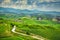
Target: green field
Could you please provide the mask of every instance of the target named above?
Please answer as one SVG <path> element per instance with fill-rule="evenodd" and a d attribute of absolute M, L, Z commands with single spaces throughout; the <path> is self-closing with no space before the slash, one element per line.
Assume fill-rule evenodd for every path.
<path fill-rule="evenodd" d="M 16 25 L 17 28 L 16 29 L 17 32 L 26 34 L 29 35 L 27 34 L 31 35 L 31 33 L 35 35 L 38 35 L 44 38 L 51 40 L 60 40 L 60 23 L 56 22 L 57 21 L 45 20 L 38 20 L 31 18 L 27 17 L 23 17 L 17 18 L 19 17 L 18 15 L 15 19 L 13 15 L 11 19 L 11 15 L 10 18 L 5 16 L 0 16 L 0 40 L 38 40 L 29 36 L 24 36 L 13 33 L 11 31 L 13 27 L 13 25 Z"/>

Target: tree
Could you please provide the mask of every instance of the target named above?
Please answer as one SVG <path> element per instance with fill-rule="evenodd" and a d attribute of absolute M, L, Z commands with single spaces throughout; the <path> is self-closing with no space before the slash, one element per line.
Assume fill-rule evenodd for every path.
<path fill-rule="evenodd" d="M 3 20 L 3 18 L 0 18 L 0 20 Z"/>
<path fill-rule="evenodd" d="M 30 33 L 28 32 L 25 33 L 28 35 L 30 35 Z"/>

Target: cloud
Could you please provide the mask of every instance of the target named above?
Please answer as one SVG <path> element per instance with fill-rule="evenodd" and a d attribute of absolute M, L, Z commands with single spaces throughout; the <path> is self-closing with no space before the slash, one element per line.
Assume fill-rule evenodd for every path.
<path fill-rule="evenodd" d="M 60 0 L 39 0 L 39 2 L 60 2 Z"/>
<path fill-rule="evenodd" d="M 47 11 L 60 11 L 60 5 L 59 7 L 60 3 L 51 3 L 49 2 L 59 2 L 59 0 L 4 0 L 0 5 L 0 7 L 12 8 L 24 10 L 24 9 L 33 10 L 34 10 Z M 45 4 L 44 2 L 50 3 L 50 4 Z M 42 4 L 36 4 L 38 3 L 44 3 Z M 30 4 L 29 5 L 29 3 L 30 3 Z M 38 5 L 39 5 L 39 6 L 38 7 Z"/>
<path fill-rule="evenodd" d="M 10 0 L 4 0 L 4 3 L 10 3 L 12 1 Z"/>
<path fill-rule="evenodd" d="M 5 0 L 0 0 L 0 4 L 1 3 Z"/>

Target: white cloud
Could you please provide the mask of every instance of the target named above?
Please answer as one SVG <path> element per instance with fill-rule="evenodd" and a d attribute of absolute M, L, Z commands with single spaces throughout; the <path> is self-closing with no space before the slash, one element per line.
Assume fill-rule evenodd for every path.
<path fill-rule="evenodd" d="M 55 2 L 56 0 L 39 0 L 39 2 Z M 58 0 L 57 0 L 58 1 Z"/>
<path fill-rule="evenodd" d="M 58 8 L 52 8 L 55 6 L 53 4 L 41 5 L 40 6 L 42 7 L 38 7 L 36 4 L 36 1 L 31 4 L 33 5 L 28 5 L 27 2 L 27 0 L 19 1 L 21 0 L 19 0 L 14 3 L 10 1 L 12 0 L 4 0 L 0 5 L 0 7 L 12 8 L 24 10 L 25 9 L 31 10 L 35 10 L 48 11 L 60 11 L 60 9 Z M 45 2 L 43 1 L 50 2 L 55 2 L 55 0 L 39 0 L 39 2 Z"/>
<path fill-rule="evenodd" d="M 4 3 L 10 3 L 12 1 L 10 0 L 4 0 Z"/>
<path fill-rule="evenodd" d="M 55 2 L 55 0 L 44 0 L 47 2 Z"/>

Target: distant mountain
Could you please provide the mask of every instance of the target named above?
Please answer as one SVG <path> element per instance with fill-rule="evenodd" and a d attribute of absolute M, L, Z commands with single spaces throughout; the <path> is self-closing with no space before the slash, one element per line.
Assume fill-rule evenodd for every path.
<path fill-rule="evenodd" d="M 19 13 L 17 14 L 23 13 L 30 14 L 31 13 L 36 14 L 34 13 L 46 14 L 58 15 L 60 15 L 60 12 L 52 11 L 44 11 L 32 10 L 26 10 L 28 9 L 23 10 L 10 8 L 6 8 L 0 7 L 0 12 L 6 12 L 10 13 L 8 12 L 15 13 Z"/>
<path fill-rule="evenodd" d="M 34 10 L 26 10 L 28 9 L 23 10 L 11 8 L 6 8 L 0 7 L 0 12 L 8 12 L 19 13 L 38 13 L 40 11 Z"/>
<path fill-rule="evenodd" d="M 23 10 L 10 8 L 6 8 L 0 7 L 0 14 L 1 16 L 3 12 L 4 15 L 7 15 L 8 14 L 12 16 L 6 16 L 9 17 L 14 17 L 12 18 L 17 17 L 15 18 L 19 17 L 26 16 L 28 15 L 29 17 L 29 15 L 33 17 L 33 16 L 36 17 L 40 16 L 44 18 L 45 18 L 45 17 L 50 19 L 51 18 L 55 18 L 56 16 L 60 16 L 60 12 L 52 11 L 44 11 L 32 10 L 26 10 L 28 9 Z M 12 13 L 13 15 L 14 16 L 11 15 Z"/>

